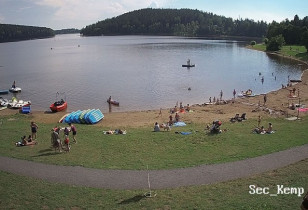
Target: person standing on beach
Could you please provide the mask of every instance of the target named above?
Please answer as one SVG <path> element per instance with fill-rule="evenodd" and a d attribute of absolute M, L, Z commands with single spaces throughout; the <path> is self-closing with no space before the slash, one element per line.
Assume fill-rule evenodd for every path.
<path fill-rule="evenodd" d="M 72 124 L 70 122 L 69 125 L 71 128 L 71 129 L 73 136 L 73 142 L 76 143 L 77 143 L 76 137 L 77 131 L 76 127 Z"/>
<path fill-rule="evenodd" d="M 31 136 L 33 140 L 36 140 L 37 136 L 37 133 L 38 127 L 36 123 L 32 121 L 30 125 L 31 129 Z"/>
<path fill-rule="evenodd" d="M 261 116 L 259 114 L 258 119 L 258 126 L 256 127 L 260 128 L 261 120 Z"/>
<path fill-rule="evenodd" d="M 234 88 L 233 95 L 233 96 L 235 100 L 236 91 Z"/>
<path fill-rule="evenodd" d="M 223 92 L 221 89 L 220 94 L 220 102 L 222 100 Z"/>
<path fill-rule="evenodd" d="M 267 95 L 265 93 L 263 98 L 264 100 L 264 107 L 267 101 Z"/>

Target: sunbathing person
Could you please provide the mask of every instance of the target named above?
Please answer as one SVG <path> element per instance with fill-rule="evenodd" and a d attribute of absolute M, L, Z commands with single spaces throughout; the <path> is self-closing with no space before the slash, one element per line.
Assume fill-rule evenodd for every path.
<path fill-rule="evenodd" d="M 269 123 L 269 126 L 267 130 L 266 129 L 266 133 L 270 134 L 273 133 L 273 128 L 272 123 Z"/>
<path fill-rule="evenodd" d="M 265 134 L 266 133 L 266 129 L 265 131 L 264 126 L 261 126 L 261 128 L 258 128 L 258 127 L 253 130 L 254 133 L 261 134 Z"/>
<path fill-rule="evenodd" d="M 15 143 L 16 146 L 24 146 L 35 145 L 38 143 L 36 141 L 32 140 L 30 141 L 32 142 L 28 142 L 26 139 L 26 136 L 22 136 L 24 137 L 21 137 L 21 141 Z"/>
<path fill-rule="evenodd" d="M 154 132 L 159 132 L 160 131 L 160 127 L 157 121 L 154 126 Z"/>

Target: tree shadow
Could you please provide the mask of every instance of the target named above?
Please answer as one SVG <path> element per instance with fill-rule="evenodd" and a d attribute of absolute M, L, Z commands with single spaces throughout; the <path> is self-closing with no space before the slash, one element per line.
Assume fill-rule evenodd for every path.
<path fill-rule="evenodd" d="M 122 201 L 119 203 L 117 203 L 122 205 L 125 204 L 136 203 L 143 199 L 144 198 L 146 197 L 143 195 L 137 195 L 133 197 Z"/>

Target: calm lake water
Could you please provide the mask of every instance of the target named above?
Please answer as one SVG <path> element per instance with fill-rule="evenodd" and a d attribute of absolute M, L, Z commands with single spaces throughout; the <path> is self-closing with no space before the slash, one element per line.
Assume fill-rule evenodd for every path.
<path fill-rule="evenodd" d="M 81 37 L 77 34 L 72 35 L 61 35 L 48 39 L 6 43 L 0 43 L 0 89 L 9 89 L 15 79 L 17 86 L 22 88 L 22 92 L 16 95 L 19 99 L 32 100 L 32 109 L 46 111 L 55 100 L 57 92 L 65 92 L 68 103 L 68 111 L 74 111 L 79 109 L 98 108 L 105 112 L 109 110 L 106 100 L 110 95 L 121 103 L 119 107 L 113 107 L 112 111 L 144 110 L 174 107 L 177 101 L 186 104 L 204 103 L 211 97 L 218 97 L 221 89 L 223 93 L 223 99 L 231 99 L 234 88 L 238 93 L 242 90 L 252 89 L 255 94 L 264 93 L 281 88 L 281 84 L 286 84 L 289 74 L 291 79 L 299 79 L 304 67 L 291 60 L 268 55 L 265 53 L 247 49 L 243 47 L 243 43 L 234 41 L 205 40 L 170 37 L 133 36 L 91 37 Z M 188 69 L 180 66 L 186 63 L 188 57 L 197 67 Z M 14 95 L 10 94 L 2 97 L 10 98 Z M 264 83 L 260 83 L 263 75 Z"/>

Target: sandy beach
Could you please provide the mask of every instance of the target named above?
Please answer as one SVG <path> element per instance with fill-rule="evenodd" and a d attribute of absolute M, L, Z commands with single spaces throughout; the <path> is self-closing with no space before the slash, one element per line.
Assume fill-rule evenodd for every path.
<path fill-rule="evenodd" d="M 234 100 L 228 100 L 227 104 L 212 105 L 196 104 L 191 106 L 192 112 L 180 114 L 181 120 L 187 123 L 202 123 L 207 124 L 216 119 L 226 122 L 237 113 L 239 114 L 246 113 L 248 118 L 257 118 L 260 114 L 262 118 L 271 117 L 289 117 L 298 115 L 297 109 L 293 110 L 288 108 L 289 104 L 300 104 L 308 106 L 308 69 L 303 72 L 302 79 L 302 82 L 292 84 L 292 86 L 267 93 L 267 101 L 264 106 L 264 95 L 260 95 L 253 97 L 237 98 Z M 121 128 L 138 127 L 153 126 L 155 122 L 161 123 L 169 121 L 170 114 L 169 109 L 163 109 L 161 115 L 159 115 L 160 110 L 137 111 L 104 113 L 104 119 L 95 125 L 112 129 Z M 32 120 L 38 123 L 56 123 L 66 112 L 50 113 L 35 110 L 29 115 L 33 116 Z M 9 115 L 18 113 L 18 110 L 7 109 L 0 111 L 0 116 Z M 295 87 L 296 91 L 294 97 L 289 97 L 290 93 Z M 301 112 L 300 116 L 307 115 L 308 112 Z M 189 103 L 189 101 L 183 101 L 183 105 Z"/>

